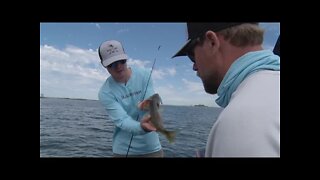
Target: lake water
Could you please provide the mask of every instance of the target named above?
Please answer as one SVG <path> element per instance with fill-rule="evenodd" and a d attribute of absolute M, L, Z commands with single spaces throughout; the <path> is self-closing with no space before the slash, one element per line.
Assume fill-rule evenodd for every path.
<path fill-rule="evenodd" d="M 63 99 L 61 98 L 40 98 L 40 157 L 112 157 L 112 140 L 114 125 L 99 101 L 91 100 Z M 197 149 L 205 148 L 207 137 L 211 128 L 221 111 L 221 108 L 208 107 L 182 106 L 178 106 L 162 105 L 162 115 L 165 128 L 171 130 L 178 130 L 179 132 L 176 137 L 174 144 L 169 144 L 166 138 L 161 133 L 159 136 L 166 157 L 195 157 Z"/>

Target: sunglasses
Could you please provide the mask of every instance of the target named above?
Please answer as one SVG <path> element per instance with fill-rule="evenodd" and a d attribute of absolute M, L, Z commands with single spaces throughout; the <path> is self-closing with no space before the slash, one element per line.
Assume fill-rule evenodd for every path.
<path fill-rule="evenodd" d="M 126 60 L 121 60 L 114 62 L 107 66 L 109 68 L 114 68 L 112 69 L 116 68 L 119 63 L 121 64 L 125 64 L 126 62 Z"/>
<path fill-rule="evenodd" d="M 195 62 L 194 49 L 197 44 L 200 40 L 200 38 L 196 38 L 192 40 L 191 39 L 189 46 L 187 54 L 188 57 L 194 64 Z"/>

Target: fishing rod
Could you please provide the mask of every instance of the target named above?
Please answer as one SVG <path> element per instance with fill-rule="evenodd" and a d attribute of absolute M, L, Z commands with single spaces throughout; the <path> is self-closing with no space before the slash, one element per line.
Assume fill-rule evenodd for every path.
<path fill-rule="evenodd" d="M 151 79 L 151 77 L 154 67 L 156 60 L 157 54 L 156 56 L 153 63 L 151 71 L 148 78 L 147 85 L 145 89 L 144 94 L 140 102 L 142 102 L 146 94 L 150 79 Z M 133 137 L 133 132 L 132 134 L 129 145 L 128 144 L 128 149 L 126 154 L 126 158 L 128 156 L 129 150 L 131 146 L 131 144 Z M 160 44 L 157 51 L 158 53 L 161 46 Z M 138 121 L 139 118 L 139 114 L 138 114 L 136 122 L 137 121 Z"/>

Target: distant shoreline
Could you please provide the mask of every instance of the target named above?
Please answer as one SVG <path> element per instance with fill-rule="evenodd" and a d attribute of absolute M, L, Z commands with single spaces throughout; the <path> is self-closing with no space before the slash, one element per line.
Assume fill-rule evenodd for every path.
<path fill-rule="evenodd" d="M 208 106 L 201 104 L 198 104 L 193 106 L 197 107 L 208 107 Z"/>
<path fill-rule="evenodd" d="M 93 101 L 97 101 L 99 100 L 90 99 L 76 98 L 70 98 L 56 97 L 39 97 L 41 98 L 45 98 L 58 99 L 64 99 L 77 100 L 88 100 Z"/>
<path fill-rule="evenodd" d="M 74 100 L 78 100 L 93 101 L 99 101 L 97 100 L 91 99 L 75 98 L 71 98 L 55 97 L 50 97 L 40 96 L 40 100 L 41 98 L 56 99 L 63 99 Z M 180 106 L 195 107 L 206 107 L 221 108 L 219 107 L 211 106 L 207 106 L 202 104 L 190 105 L 176 105 L 166 104 L 164 105 L 171 106 Z"/>

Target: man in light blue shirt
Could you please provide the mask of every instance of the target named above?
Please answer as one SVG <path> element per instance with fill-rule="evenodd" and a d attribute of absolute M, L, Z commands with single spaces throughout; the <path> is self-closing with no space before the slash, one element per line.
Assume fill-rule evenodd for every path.
<path fill-rule="evenodd" d="M 98 51 L 101 63 L 108 71 L 111 75 L 103 84 L 99 92 L 99 99 L 106 110 L 109 118 L 114 122 L 115 126 L 113 138 L 113 156 L 118 157 L 163 157 L 163 151 L 159 139 L 159 135 L 155 132 L 155 128 L 150 123 L 150 119 L 143 119 L 145 112 L 140 110 L 137 105 L 138 103 L 154 94 L 152 82 L 149 78 L 151 72 L 144 70 L 146 69 L 128 67 L 126 63 L 128 57 L 125 53 L 123 48 L 120 42 L 113 40 L 102 42 Z"/>

